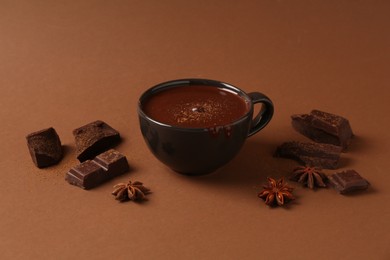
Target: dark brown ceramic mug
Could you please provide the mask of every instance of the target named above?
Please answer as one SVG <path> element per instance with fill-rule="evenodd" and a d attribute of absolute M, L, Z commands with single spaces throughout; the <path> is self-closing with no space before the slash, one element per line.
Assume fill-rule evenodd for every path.
<path fill-rule="evenodd" d="M 211 173 L 227 163 L 239 152 L 247 137 L 252 136 L 266 126 L 272 118 L 274 109 L 272 101 L 265 95 L 258 92 L 246 93 L 240 89 L 230 84 L 218 81 L 205 79 L 181 79 L 161 83 L 145 91 L 140 97 L 138 105 L 138 112 L 141 131 L 147 145 L 157 159 L 178 173 L 189 175 L 201 175 Z M 262 104 L 262 108 L 254 118 L 254 104 Z"/>

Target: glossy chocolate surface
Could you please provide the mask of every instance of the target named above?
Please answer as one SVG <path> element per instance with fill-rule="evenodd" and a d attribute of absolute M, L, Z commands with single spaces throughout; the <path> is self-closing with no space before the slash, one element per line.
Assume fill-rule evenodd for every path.
<path fill-rule="evenodd" d="M 175 126 L 194 128 L 198 128 L 227 125 L 237 120 L 245 115 L 249 110 L 249 106 L 248 101 L 239 96 L 238 94 L 218 87 L 198 85 L 192 85 L 190 86 L 180 86 L 164 90 L 157 93 L 149 98 L 143 103 L 142 108 L 147 115 L 153 119 L 162 123 Z"/>

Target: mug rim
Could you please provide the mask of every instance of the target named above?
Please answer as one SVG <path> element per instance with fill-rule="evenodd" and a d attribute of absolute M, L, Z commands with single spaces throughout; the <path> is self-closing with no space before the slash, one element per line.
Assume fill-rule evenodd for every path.
<path fill-rule="evenodd" d="M 172 80 L 160 83 L 151 87 L 142 93 L 142 94 L 138 100 L 137 110 L 139 115 L 156 124 L 160 126 L 184 131 L 197 132 L 202 132 L 209 131 L 210 128 L 217 127 L 221 127 L 230 126 L 241 123 L 243 121 L 252 113 L 253 109 L 253 104 L 251 99 L 247 93 L 239 88 L 231 84 L 225 82 L 214 80 L 198 78 L 186 78 L 180 79 Z M 226 125 L 219 125 L 208 127 L 183 127 L 175 125 L 171 125 L 166 123 L 161 122 L 150 117 L 143 111 L 142 106 L 142 102 L 149 97 L 154 94 L 171 88 L 189 85 L 201 85 L 217 87 L 223 88 L 232 91 L 248 101 L 249 108 L 247 112 L 239 118 Z"/>

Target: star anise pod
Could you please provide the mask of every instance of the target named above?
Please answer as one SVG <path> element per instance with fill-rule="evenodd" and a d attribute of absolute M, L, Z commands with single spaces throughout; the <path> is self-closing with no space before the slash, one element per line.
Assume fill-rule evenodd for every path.
<path fill-rule="evenodd" d="M 305 185 L 311 189 L 314 189 L 315 186 L 320 187 L 326 187 L 326 185 L 324 181 L 327 180 L 327 176 L 323 173 L 322 173 L 320 168 L 316 167 L 304 166 L 299 166 L 293 170 L 293 174 L 290 178 L 291 180 L 296 181 Z"/>
<path fill-rule="evenodd" d="M 272 178 L 267 178 L 268 182 L 267 185 L 262 186 L 264 188 L 259 194 L 258 192 L 258 197 L 264 200 L 267 205 L 272 206 L 278 205 L 281 206 L 285 204 L 287 202 L 295 199 L 291 192 L 293 191 L 293 188 L 288 186 L 285 182 L 283 177 L 282 179 L 276 180 Z"/>
<path fill-rule="evenodd" d="M 115 199 L 120 201 L 121 202 L 129 200 L 137 201 L 141 201 L 146 199 L 145 195 L 149 194 L 151 192 L 150 189 L 146 188 L 143 184 L 142 182 L 136 181 L 133 182 L 129 180 L 128 183 L 120 183 L 114 186 L 114 190 L 115 189 L 112 193 L 115 197 Z"/>

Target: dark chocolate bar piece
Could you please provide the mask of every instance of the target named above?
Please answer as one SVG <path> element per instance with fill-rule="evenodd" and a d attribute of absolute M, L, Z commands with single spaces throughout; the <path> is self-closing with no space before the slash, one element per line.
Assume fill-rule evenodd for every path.
<path fill-rule="evenodd" d="M 128 171 L 129 167 L 126 157 L 114 149 L 111 149 L 99 155 L 92 160 L 87 160 L 76 166 L 71 168 L 66 174 L 65 178 L 70 184 L 75 185 L 84 189 L 91 189 L 107 181 Z"/>
<path fill-rule="evenodd" d="M 125 156 L 117 151 L 113 149 L 111 149 L 97 156 L 93 159 L 94 162 L 98 164 L 105 170 L 110 172 L 110 177 L 115 177 L 120 175 L 129 170 L 129 165 L 127 160 Z"/>
<path fill-rule="evenodd" d="M 113 147 L 120 142 L 120 136 L 119 132 L 114 129 L 103 121 L 97 120 L 72 131 L 75 138 L 76 146 L 77 151 L 76 152 L 78 160 L 81 162 L 92 159 L 99 154 Z"/>
<path fill-rule="evenodd" d="M 353 136 L 352 130 L 348 120 L 340 116 L 333 114 L 317 110 L 312 110 L 310 114 L 297 114 L 291 116 L 292 120 L 292 125 L 295 130 L 316 142 L 325 143 L 341 146 L 344 152 L 350 143 L 351 139 Z"/>
<path fill-rule="evenodd" d="M 340 158 L 342 148 L 341 147 L 329 144 L 325 144 L 310 142 L 302 142 L 292 141 L 290 142 L 286 142 L 279 146 L 276 151 L 274 155 L 276 157 L 280 157 L 287 158 L 295 160 L 304 165 L 324 168 L 329 169 L 337 169 Z"/>
<path fill-rule="evenodd" d="M 333 187 L 342 194 L 344 194 L 355 191 L 359 190 L 363 190 L 367 189 L 369 185 L 370 185 L 368 181 L 362 177 L 354 170 L 347 170 L 341 172 L 335 173 L 329 176 L 329 182 L 331 185 Z"/>
<path fill-rule="evenodd" d="M 63 156 L 63 152 L 60 139 L 54 128 L 51 127 L 49 128 L 34 132 L 26 136 L 28 148 L 32 159 L 34 163 L 37 167 L 42 168 L 50 166 L 56 164 L 61 160 Z"/>
<path fill-rule="evenodd" d="M 66 175 L 65 180 L 69 182 L 70 184 L 78 186 L 84 189 L 90 189 L 95 187 L 102 183 L 106 180 L 108 175 L 106 171 L 99 165 L 94 161 L 88 160 L 72 168 L 68 171 Z"/>

